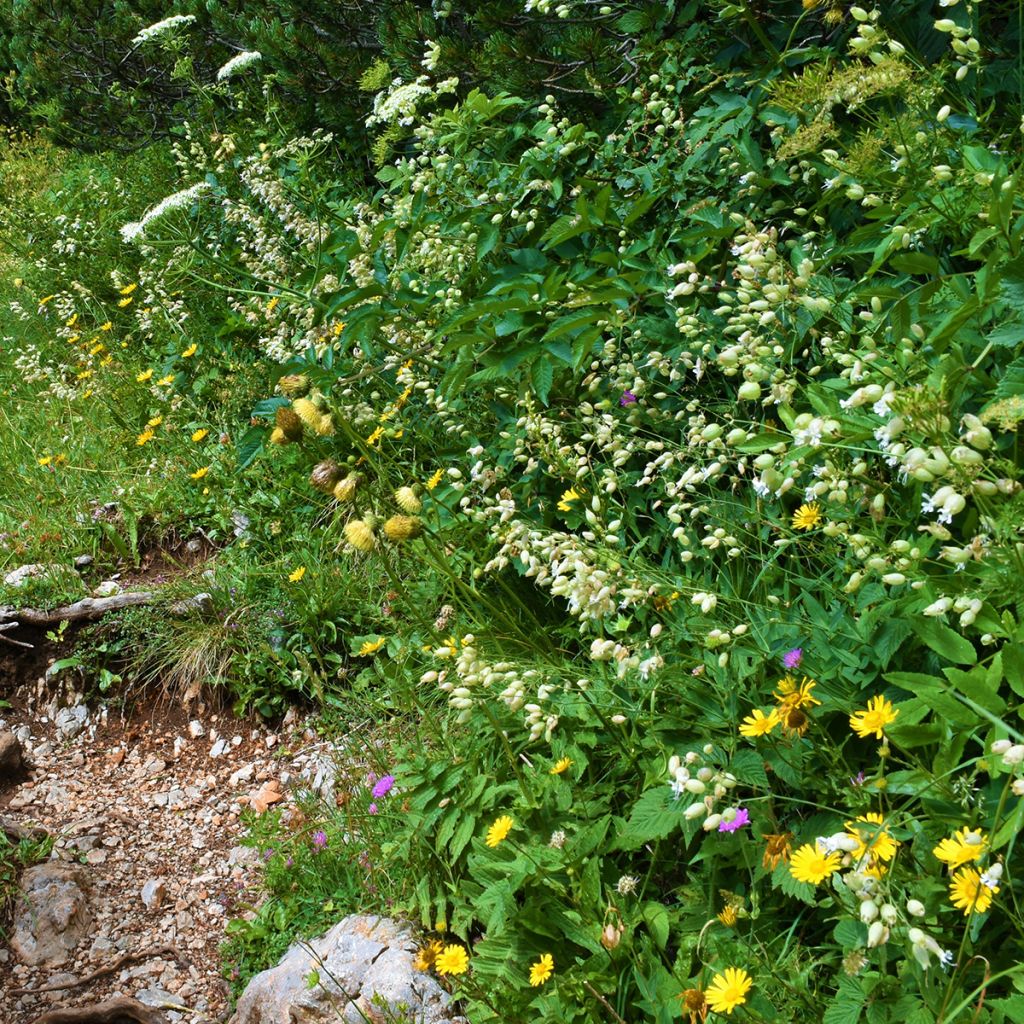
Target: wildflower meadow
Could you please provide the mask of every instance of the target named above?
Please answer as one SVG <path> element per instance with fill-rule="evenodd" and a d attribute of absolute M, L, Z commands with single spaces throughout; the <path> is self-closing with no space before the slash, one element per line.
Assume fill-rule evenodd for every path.
<path fill-rule="evenodd" d="M 78 652 L 99 697 L 135 680 L 277 720 L 295 703 L 317 715 L 324 737 L 348 737 L 333 793 L 305 796 L 299 819 L 272 811 L 250 822 L 253 845 L 273 848 L 258 909 L 227 924 L 222 967 L 237 989 L 288 947 L 356 909 L 408 918 L 420 931 L 416 968 L 440 980 L 471 1024 L 712 1021 L 847 1024 L 1010 1024 L 1024 1019 L 1024 492 L 1024 76 L 1022 6 L 996 0 L 903 0 L 862 7 L 835 0 L 564 0 L 206 3 L 69 2 L 49 21 L 30 0 L 0 12 L 6 129 L 0 147 L 0 558 L 5 566 L 69 561 L 84 550 L 113 567 L 201 535 L 213 616 L 177 619 L 156 603 L 83 630 Z M 84 596 L 59 573 L 1 599 L 38 605 Z"/>

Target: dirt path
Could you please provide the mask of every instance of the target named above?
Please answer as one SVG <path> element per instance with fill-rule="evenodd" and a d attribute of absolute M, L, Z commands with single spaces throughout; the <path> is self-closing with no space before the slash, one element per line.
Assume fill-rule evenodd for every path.
<path fill-rule="evenodd" d="M 257 796 L 279 800 L 297 766 L 266 727 L 240 722 L 226 713 L 189 716 L 163 699 L 148 699 L 124 721 L 111 710 L 93 709 L 84 723 L 70 722 L 66 710 L 54 719 L 25 686 L 4 696 L 14 707 L 0 710 L 1 728 L 15 730 L 32 762 L 32 771 L 19 783 L 0 789 L 0 813 L 22 824 L 40 824 L 57 837 L 53 858 L 80 865 L 89 918 L 87 934 L 63 963 L 35 966 L 21 962 L 6 943 L 0 943 L 0 1022 L 26 1024 L 48 1009 L 85 1005 L 119 994 L 166 1009 L 169 1021 L 208 1022 L 226 1017 L 230 990 L 220 975 L 218 952 L 226 922 L 255 899 L 259 852 L 240 846 L 242 808 Z M 128 953 L 139 953 L 154 947 L 173 947 L 160 955 L 138 960 L 86 985 L 43 994 L 17 992 L 82 979 Z"/>

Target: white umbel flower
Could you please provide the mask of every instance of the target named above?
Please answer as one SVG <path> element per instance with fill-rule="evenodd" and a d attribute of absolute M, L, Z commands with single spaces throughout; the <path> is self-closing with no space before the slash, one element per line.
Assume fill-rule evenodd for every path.
<path fill-rule="evenodd" d="M 228 60 L 217 72 L 217 81 L 223 81 L 242 73 L 262 60 L 262 54 L 258 51 L 245 51 Z"/>
<path fill-rule="evenodd" d="M 132 40 L 132 46 L 139 46 L 171 34 L 196 20 L 194 15 L 174 15 L 155 23 L 141 30 Z"/>

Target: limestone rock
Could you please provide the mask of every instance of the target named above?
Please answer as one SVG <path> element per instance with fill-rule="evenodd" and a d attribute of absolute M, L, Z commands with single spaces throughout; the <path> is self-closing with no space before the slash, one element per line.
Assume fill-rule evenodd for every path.
<path fill-rule="evenodd" d="M 23 768 L 23 752 L 21 744 L 15 735 L 8 731 L 2 731 L 0 735 L 0 782 L 19 774 Z"/>
<path fill-rule="evenodd" d="M 91 923 L 91 916 L 83 888 L 85 876 L 80 868 L 56 861 L 26 869 L 21 878 L 22 895 L 16 900 L 13 928 L 10 945 L 17 957 L 27 964 L 53 966 L 64 964 L 79 944 L 87 937 Z"/>
<path fill-rule="evenodd" d="M 417 943 L 407 925 L 390 919 L 355 914 L 340 921 L 324 936 L 310 943 L 314 957 L 306 946 L 292 945 L 277 966 L 254 977 L 242 995 L 230 1024 L 290 1024 L 297 1019 L 306 1024 L 364 1024 L 368 1020 L 415 1020 L 421 1024 L 457 1024 L 465 1019 L 451 1015 L 447 994 L 433 977 L 412 967 Z M 311 970 L 319 972 L 319 983 L 312 988 L 307 985 Z"/>

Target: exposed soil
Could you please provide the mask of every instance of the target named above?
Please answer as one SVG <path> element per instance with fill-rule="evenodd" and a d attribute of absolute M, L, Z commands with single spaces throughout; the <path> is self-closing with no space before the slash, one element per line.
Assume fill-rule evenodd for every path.
<path fill-rule="evenodd" d="M 61 963 L 37 967 L 20 961 L 12 949 L 0 941 L 0 1022 L 27 1024 L 49 1009 L 86 1005 L 117 996 L 129 996 L 165 1010 L 169 1021 L 208 1022 L 227 1017 L 230 990 L 220 975 L 218 953 L 227 920 L 257 899 L 258 852 L 239 845 L 244 828 L 239 815 L 259 795 L 287 801 L 288 784 L 304 758 L 294 761 L 295 747 L 260 724 L 200 706 L 189 713 L 159 694 L 144 696 L 129 710 L 92 707 L 82 723 L 70 723 L 55 682 L 43 680 L 47 664 L 68 652 L 40 646 L 32 650 L 0 647 L 0 695 L 13 706 L 0 708 L 0 728 L 16 731 L 31 762 L 28 775 L 0 785 L 0 813 L 23 825 L 43 825 L 56 839 L 53 857 L 83 865 L 92 924 L 87 938 Z M 80 980 L 129 953 L 140 953 L 155 947 L 172 947 L 83 985 L 39 994 L 44 985 Z M 45 644 L 45 637 L 19 634 L 20 638 Z"/>

